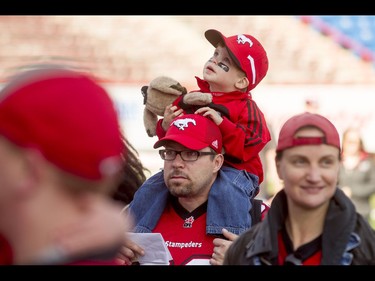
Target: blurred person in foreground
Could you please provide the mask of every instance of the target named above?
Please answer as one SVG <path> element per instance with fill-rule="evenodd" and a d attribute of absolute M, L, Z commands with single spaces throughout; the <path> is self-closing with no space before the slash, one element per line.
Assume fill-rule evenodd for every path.
<path fill-rule="evenodd" d="M 278 174 L 285 186 L 277 193 L 264 220 L 239 236 L 231 245 L 227 251 L 224 260 L 224 265 L 364 265 L 375 264 L 375 233 L 364 217 L 357 212 L 352 202 L 337 185 L 341 160 L 340 138 L 335 126 L 327 119 L 321 115 L 307 112 L 294 116 L 287 120 L 280 130 L 275 159 Z"/>
<path fill-rule="evenodd" d="M 249 219 L 237 210 L 244 207 L 239 204 L 231 204 L 232 200 L 223 194 L 230 194 L 234 189 L 232 185 L 228 185 L 227 172 L 222 171 L 228 167 L 223 166 L 224 158 L 222 151 L 222 136 L 218 127 L 210 118 L 197 114 L 186 114 L 174 119 L 167 131 L 166 135 L 154 144 L 154 148 L 165 147 L 158 152 L 164 161 L 164 168 L 161 177 L 157 174 L 149 178 L 145 183 L 149 192 L 136 192 L 132 201 L 127 211 L 134 220 L 135 227 L 132 231 L 142 233 L 161 233 L 164 240 L 171 254 L 170 265 L 204 265 L 220 263 L 223 259 L 225 247 L 221 247 L 223 241 L 214 239 L 228 240 L 226 235 L 237 237 L 232 232 L 245 231 L 244 223 Z M 126 264 L 131 264 L 151 249 L 143 249 L 137 244 L 127 240 L 119 256 Z M 217 196 L 212 196 L 212 189 L 216 189 Z M 157 193 L 161 185 L 165 187 Z M 259 219 L 252 217 L 253 223 Z M 259 212 L 259 217 L 263 213 Z"/>
<path fill-rule="evenodd" d="M 363 215 L 366 219 L 370 220 L 371 205 L 370 202 L 371 198 L 375 195 L 375 163 L 373 158 L 366 150 L 359 130 L 351 127 L 344 130 L 342 141 L 342 155 L 343 161 L 340 170 L 340 175 L 339 180 L 340 186 L 347 196 L 351 198 L 358 212 Z"/>
<path fill-rule="evenodd" d="M 54 66 L 28 70 L 15 76 L 0 92 L 0 232 L 9 244 L 11 251 L 11 258 L 8 262 L 21 264 L 118 265 L 115 257 L 124 241 L 124 233 L 131 224 L 130 217 L 125 218 L 121 212 L 121 205 L 116 204 L 111 197 L 119 184 L 124 163 L 124 145 L 117 114 L 113 103 L 107 92 L 90 76 Z"/>
<path fill-rule="evenodd" d="M 123 225 L 123 217 L 118 216 L 119 210 L 117 206 L 112 207 L 107 204 L 100 204 L 90 203 L 89 199 L 85 200 L 81 202 L 90 209 L 85 220 L 75 224 L 57 233 L 55 241 L 57 249 L 63 250 L 65 255 L 74 255 L 82 250 L 87 252 L 87 247 L 96 247 L 100 245 L 104 248 L 108 243 L 112 243 L 113 239 L 117 239 L 124 234 L 124 229 L 116 227 Z M 111 197 L 119 203 L 120 203 L 122 208 L 126 207 L 132 200 L 136 191 L 139 187 L 147 178 L 148 170 L 139 159 L 139 153 L 124 135 L 122 135 L 125 147 L 123 155 L 125 162 L 123 166 L 123 171 L 121 176 L 121 180 L 115 192 Z M 8 240 L 0 234 L 0 265 L 11 265 L 13 262 L 13 252 Z"/>

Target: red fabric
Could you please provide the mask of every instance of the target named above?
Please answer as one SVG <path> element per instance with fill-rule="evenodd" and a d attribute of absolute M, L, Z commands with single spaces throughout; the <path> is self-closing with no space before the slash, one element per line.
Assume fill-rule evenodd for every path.
<path fill-rule="evenodd" d="M 218 127 L 212 120 L 208 118 L 201 115 L 195 114 L 186 114 L 177 118 L 172 122 L 165 136 L 158 141 L 154 145 L 154 149 L 164 145 L 165 141 L 173 141 L 177 142 L 191 150 L 200 150 L 206 147 L 210 147 L 219 154 L 222 152 L 222 136 Z"/>
<path fill-rule="evenodd" d="M 13 255 L 11 246 L 8 242 L 6 238 L 2 235 L 0 233 L 0 265 L 11 265 L 13 261 Z"/>
<path fill-rule="evenodd" d="M 177 265 L 196 265 L 203 264 L 208 265 L 213 252 L 214 247 L 213 242 L 214 236 L 206 235 L 206 213 L 205 213 L 197 218 L 190 218 L 189 223 L 191 227 L 183 227 L 186 221 L 179 216 L 171 205 L 168 205 L 165 209 L 158 223 L 152 232 L 157 233 L 161 233 L 170 252 L 173 259 L 170 264 Z"/>
<path fill-rule="evenodd" d="M 12 82 L 1 91 L 2 96 L 7 95 L 0 103 L 0 133 L 17 144 L 24 147 L 34 147 L 41 151 L 48 160 L 62 169 L 81 177 L 95 180 L 121 169 L 122 162 L 121 157 L 124 147 L 121 137 L 120 126 L 114 104 L 105 90 L 88 76 L 71 71 L 59 69 L 43 69 L 25 73 L 19 78 Z"/>
<path fill-rule="evenodd" d="M 281 151 L 288 148 L 300 145 L 314 145 L 323 143 L 334 146 L 340 149 L 340 138 L 337 130 L 333 124 L 325 117 L 321 115 L 308 112 L 304 112 L 291 118 L 285 122 L 280 131 L 276 150 Z M 312 142 L 308 143 L 307 138 L 303 138 L 303 141 L 299 141 L 294 136 L 299 129 L 303 127 L 309 125 L 314 126 L 318 128 L 324 132 L 325 138 L 320 140 L 317 143 L 315 138 L 312 139 L 316 142 L 315 143 Z"/>

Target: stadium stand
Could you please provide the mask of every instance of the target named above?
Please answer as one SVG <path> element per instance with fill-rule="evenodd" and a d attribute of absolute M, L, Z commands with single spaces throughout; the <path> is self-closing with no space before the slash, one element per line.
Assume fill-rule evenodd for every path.
<path fill-rule="evenodd" d="M 375 64 L 375 16 L 364 16 L 366 15 L 356 16 L 349 15 L 341 16 L 330 16 L 326 15 L 324 16 L 301 16 L 300 19 L 305 22 L 310 24 L 324 35 L 329 36 L 338 44 L 344 48 L 351 50 L 356 55 L 365 61 L 369 61 Z"/>
<path fill-rule="evenodd" d="M 375 45 L 370 39 L 374 35 L 373 31 L 374 17 L 344 17 L 337 23 L 338 18 L 327 16 L 306 16 L 302 17 L 290 16 L 0 16 L 0 62 L 0 83 L 27 63 L 59 62 L 93 73 L 105 82 L 140 84 L 146 83 L 158 75 L 170 75 L 188 87 L 195 84 L 193 77 L 201 75 L 203 63 L 212 55 L 212 47 L 204 38 L 203 33 L 206 29 L 215 28 L 228 35 L 236 34 L 240 32 L 252 34 L 260 39 L 267 50 L 270 60 L 270 70 L 263 83 L 274 84 L 328 84 L 332 83 L 353 84 L 362 84 L 375 83 L 375 74 L 373 60 L 373 51 L 369 48 Z M 356 34 L 363 40 L 368 40 L 363 45 L 349 36 Z M 350 33 L 348 28 L 345 32 L 330 26 L 348 26 L 351 21 Z"/>

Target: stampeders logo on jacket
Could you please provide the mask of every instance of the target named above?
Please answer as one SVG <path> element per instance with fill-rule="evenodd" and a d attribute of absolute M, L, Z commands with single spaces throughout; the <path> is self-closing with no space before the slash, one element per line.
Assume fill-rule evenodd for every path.
<path fill-rule="evenodd" d="M 186 218 L 183 225 L 184 228 L 191 228 L 194 221 L 194 217 L 193 216 L 189 216 L 191 217 Z"/>

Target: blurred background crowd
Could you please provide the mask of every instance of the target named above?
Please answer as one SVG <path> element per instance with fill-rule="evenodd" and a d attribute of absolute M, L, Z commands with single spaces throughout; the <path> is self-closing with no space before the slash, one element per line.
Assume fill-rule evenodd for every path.
<path fill-rule="evenodd" d="M 359 164 L 365 158 L 373 161 L 375 152 L 375 115 L 374 111 L 375 91 L 375 16 L 340 16 L 309 16 L 0 16 L 0 87 L 16 72 L 34 64 L 52 63 L 61 64 L 95 75 L 111 94 L 116 104 L 124 130 L 129 140 L 139 152 L 141 160 L 152 174 L 162 167 L 162 161 L 152 146 L 156 139 L 148 137 L 144 129 L 142 118 L 144 105 L 140 89 L 158 75 L 172 76 L 190 91 L 196 88 L 194 76 L 202 77 L 202 64 L 212 55 L 212 47 L 203 37 L 204 31 L 210 28 L 218 29 L 226 34 L 248 33 L 259 39 L 267 51 L 270 63 L 268 74 L 262 82 L 252 93 L 254 98 L 262 109 L 275 137 L 286 119 L 300 111 L 314 111 L 325 115 L 335 124 L 342 135 L 349 128 L 355 128 L 360 139 L 357 143 L 358 156 L 344 156 L 346 173 L 340 180 L 350 182 L 349 178 L 354 174 L 358 187 L 346 185 L 349 195 L 369 204 L 366 211 L 370 221 L 375 229 L 375 180 L 373 163 Z M 269 200 L 281 185 L 274 170 L 274 139 L 264 151 L 263 159 L 266 170 L 266 177 L 261 195 Z M 369 187 L 359 195 L 356 191 L 365 185 Z"/>

